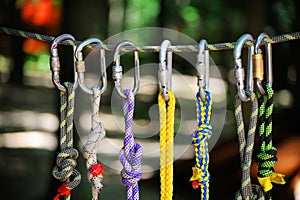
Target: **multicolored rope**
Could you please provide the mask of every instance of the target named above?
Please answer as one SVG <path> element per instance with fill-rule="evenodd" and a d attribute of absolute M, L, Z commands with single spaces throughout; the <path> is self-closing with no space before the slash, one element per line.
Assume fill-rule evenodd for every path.
<path fill-rule="evenodd" d="M 127 196 L 127 200 L 139 200 L 139 191 L 138 182 L 142 175 L 141 163 L 142 155 L 142 149 L 140 144 L 134 142 L 134 134 L 132 128 L 133 123 L 134 105 L 134 95 L 131 90 L 124 90 L 124 94 L 127 98 L 122 98 L 122 104 L 124 115 L 125 122 L 124 145 L 120 152 L 120 161 L 123 166 L 123 168 L 121 171 L 122 183 L 126 186 Z"/>
<path fill-rule="evenodd" d="M 172 91 L 168 89 L 169 100 L 166 102 L 163 97 L 161 91 L 158 97 L 159 112 L 160 118 L 160 184 L 161 182 L 160 191 L 160 200 L 172 200 L 173 192 L 173 159 L 174 129 L 175 107 L 176 100 L 174 95 Z"/>
<path fill-rule="evenodd" d="M 73 124 L 74 104 L 75 92 L 72 83 L 67 82 L 63 84 L 66 88 L 66 92 L 61 91 L 60 94 L 61 103 L 60 112 L 60 148 L 61 152 L 57 156 L 56 161 L 56 165 L 54 168 L 52 173 L 54 177 L 62 182 L 62 186 L 58 188 L 58 194 L 54 198 L 54 200 L 58 200 L 60 196 L 65 196 L 65 199 L 69 200 L 71 197 L 71 190 L 78 186 L 81 180 L 81 176 L 79 172 L 75 168 L 77 164 L 76 160 L 79 154 L 77 150 L 73 146 Z"/>
<path fill-rule="evenodd" d="M 9 35 L 17 36 L 25 38 L 29 38 L 45 42 L 50 43 L 56 38 L 51 36 L 34 33 L 15 29 L 6 27 L 0 26 L 0 34 L 3 33 Z M 265 38 L 261 44 L 269 43 L 273 43 L 272 44 L 276 43 L 289 41 L 293 40 L 300 39 L 300 32 L 293 32 L 295 33 L 284 34 L 276 36 L 269 38 Z M 210 44 L 206 45 L 206 50 L 214 51 L 234 49 L 235 47 L 235 42 L 227 42 L 223 43 Z M 168 47 L 167 51 L 178 52 L 176 53 L 183 52 L 199 52 L 198 45 L 178 45 L 176 46 L 172 46 Z M 122 48 L 122 51 L 134 51 L 136 50 L 140 52 L 160 52 L 160 46 L 143 46 L 135 47 L 127 46 Z M 104 44 L 103 43 L 102 48 L 108 51 L 114 50 L 116 45 Z M 75 45 L 73 41 L 68 40 L 64 40 L 59 44 L 70 45 Z M 248 41 L 244 46 L 253 46 L 255 43 L 255 41 Z M 80 41 L 76 41 L 76 45 L 80 43 Z"/>
<path fill-rule="evenodd" d="M 102 190 L 103 186 L 102 184 L 103 178 L 104 168 L 102 164 L 98 164 L 97 161 L 97 146 L 100 140 L 101 139 L 105 137 L 105 130 L 103 125 L 99 117 L 99 111 L 101 95 L 100 88 L 97 86 L 93 86 L 92 89 L 93 93 L 92 102 L 92 108 L 91 127 L 91 131 L 88 136 L 87 141 L 84 145 L 83 147 L 84 153 L 83 155 L 86 160 L 86 166 L 88 170 L 87 178 L 91 182 L 92 186 L 92 200 L 98 200 L 98 193 Z"/>
<path fill-rule="evenodd" d="M 277 161 L 277 156 L 276 158 L 277 151 L 272 142 L 272 118 L 273 108 L 274 92 L 271 86 L 267 85 L 266 88 L 266 101 L 264 96 L 258 91 L 256 95 L 258 99 L 259 112 L 258 123 L 259 131 L 259 135 L 260 151 L 256 158 L 256 162 L 258 166 L 258 170 L 257 177 L 258 175 L 258 180 L 263 189 L 265 193 L 265 200 L 271 200 L 272 198 L 271 196 L 272 182 L 278 184 L 283 184 L 285 183 L 284 179 L 284 175 L 280 174 L 274 172 L 274 167 Z"/>
<path fill-rule="evenodd" d="M 206 95 L 206 101 L 204 102 L 201 98 L 199 93 L 196 94 L 197 118 L 197 128 L 193 135 L 192 142 L 195 147 L 195 153 L 196 165 L 192 168 L 193 172 L 193 176 L 191 177 L 190 181 L 192 181 L 192 186 L 195 190 L 201 185 L 201 200 L 209 200 L 209 185 L 210 175 L 208 170 L 209 162 L 209 158 L 208 141 L 212 134 L 212 127 L 210 123 L 211 118 L 212 102 L 211 95 L 209 91 L 205 91 Z"/>
<path fill-rule="evenodd" d="M 235 114 L 237 126 L 237 131 L 239 143 L 239 149 L 241 162 L 242 174 L 242 179 L 241 188 L 236 194 L 236 200 L 263 200 L 264 198 L 263 192 L 260 186 L 252 184 L 251 183 L 250 170 L 252 159 L 252 155 L 254 143 L 255 132 L 257 123 L 258 109 L 258 105 L 256 97 L 254 93 L 249 94 L 251 103 L 251 113 L 249 125 L 247 139 L 246 137 L 242 109 L 242 102 L 238 95 L 236 96 L 235 101 Z"/>

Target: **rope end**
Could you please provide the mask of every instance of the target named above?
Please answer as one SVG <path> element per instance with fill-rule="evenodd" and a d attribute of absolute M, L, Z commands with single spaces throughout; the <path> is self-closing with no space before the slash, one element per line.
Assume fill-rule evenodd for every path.
<path fill-rule="evenodd" d="M 55 196 L 53 200 L 59 200 L 59 197 L 62 196 L 67 195 L 68 197 L 71 193 L 71 190 L 66 187 L 66 186 L 68 183 L 69 182 L 64 182 L 57 190 L 58 194 Z"/>
<path fill-rule="evenodd" d="M 258 181 L 262 187 L 265 192 L 267 192 L 271 190 L 273 186 L 272 183 L 279 184 L 284 184 L 286 183 L 284 179 L 285 175 L 277 173 L 275 173 L 270 176 L 266 177 L 258 177 Z"/>

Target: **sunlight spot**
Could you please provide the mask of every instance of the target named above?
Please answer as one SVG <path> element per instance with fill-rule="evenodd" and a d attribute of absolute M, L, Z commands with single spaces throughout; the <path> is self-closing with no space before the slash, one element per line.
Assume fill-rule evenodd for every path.
<path fill-rule="evenodd" d="M 0 134 L 0 147 L 5 148 L 26 148 L 41 149 L 50 150 L 52 151 L 56 149 L 58 144 L 56 136 L 54 134 L 46 132 L 34 131 L 26 131 L 28 132 L 24 132 L 6 133 Z"/>

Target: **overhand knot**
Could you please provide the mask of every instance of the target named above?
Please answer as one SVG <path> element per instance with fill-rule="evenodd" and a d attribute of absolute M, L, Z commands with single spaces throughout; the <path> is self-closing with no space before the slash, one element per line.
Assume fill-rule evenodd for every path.
<path fill-rule="evenodd" d="M 134 143 L 132 149 L 130 149 L 129 153 L 126 154 L 124 147 L 120 150 L 120 161 L 123 166 L 123 168 L 121 171 L 122 183 L 126 186 L 132 186 L 137 183 L 140 179 L 142 175 L 141 163 L 142 153 L 142 149 L 139 143 Z"/>

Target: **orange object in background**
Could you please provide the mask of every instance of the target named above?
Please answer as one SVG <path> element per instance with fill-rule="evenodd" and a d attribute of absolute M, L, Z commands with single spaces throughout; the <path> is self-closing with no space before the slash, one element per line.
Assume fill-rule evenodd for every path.
<path fill-rule="evenodd" d="M 23 4 L 21 8 L 21 17 L 24 22 L 31 25 L 47 27 L 47 26 L 51 27 L 55 26 L 60 22 L 61 14 L 61 6 L 59 5 L 55 5 L 52 0 L 41 0 L 37 2 L 36 2 L 32 0 L 26 0 Z"/>
<path fill-rule="evenodd" d="M 52 0 L 25 0 L 21 7 L 21 18 L 24 23 L 30 25 L 30 29 L 34 32 L 38 32 L 43 34 L 52 35 L 56 35 L 59 30 L 62 12 L 61 5 L 56 3 Z M 25 39 L 23 46 L 23 51 L 28 54 L 32 54 L 35 55 L 40 54 L 48 50 L 48 44 L 36 40 L 30 39 Z"/>
<path fill-rule="evenodd" d="M 49 47 L 49 45 L 47 43 L 40 41 L 32 39 L 28 38 L 30 39 L 26 39 L 23 44 L 23 49 L 24 53 L 35 55 L 38 55 L 48 51 Z"/>

